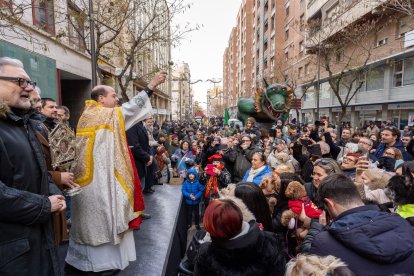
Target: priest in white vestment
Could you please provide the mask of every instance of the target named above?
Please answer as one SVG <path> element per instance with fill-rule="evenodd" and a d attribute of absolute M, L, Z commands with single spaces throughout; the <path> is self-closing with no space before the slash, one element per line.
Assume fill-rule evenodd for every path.
<path fill-rule="evenodd" d="M 88 100 L 77 126 L 77 159 L 74 166 L 75 182 L 81 186 L 83 191 L 71 198 L 72 210 L 71 220 L 72 224 L 66 261 L 70 265 L 80 270 L 98 272 L 108 270 L 123 270 L 128 266 L 130 261 L 134 261 L 136 257 L 134 238 L 129 223 L 138 217 L 140 213 L 134 211 L 134 174 L 126 137 L 125 130 L 142 120 L 152 116 L 152 108 L 149 98 L 156 86 L 164 82 L 166 78 L 166 72 L 159 72 L 144 90 L 120 107 L 117 107 L 118 99 L 112 87 L 100 85 L 93 89 L 91 95 L 92 100 Z"/>

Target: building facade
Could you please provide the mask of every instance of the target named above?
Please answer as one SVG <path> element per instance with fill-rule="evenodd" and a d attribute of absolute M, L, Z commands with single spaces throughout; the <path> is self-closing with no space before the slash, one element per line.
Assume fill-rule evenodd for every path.
<path fill-rule="evenodd" d="M 314 47 L 315 43 L 323 45 L 324 41 L 330 39 L 346 28 L 352 28 L 357 29 L 358 24 L 372 24 L 362 26 L 370 29 L 363 38 L 365 44 L 370 46 L 362 50 L 351 45 L 344 47 L 341 53 L 337 54 L 336 60 L 340 63 L 352 61 L 351 56 L 357 56 L 364 50 L 369 52 L 369 57 L 361 60 L 354 65 L 362 68 L 358 82 L 361 86 L 346 108 L 346 112 L 342 121 L 349 122 L 355 126 L 362 126 L 368 121 L 384 121 L 390 119 L 401 128 L 409 123 L 408 118 L 414 111 L 414 95 L 412 88 L 414 77 L 414 19 L 403 12 L 387 10 L 383 8 L 380 1 L 372 1 L 368 4 L 363 1 L 344 1 L 313 1 L 307 5 L 307 21 L 317 19 L 321 22 L 320 33 L 316 32 L 308 37 L 309 47 Z M 339 123 L 342 110 L 338 97 L 334 93 L 328 82 L 331 77 L 321 65 L 319 97 L 314 86 L 306 92 L 303 103 L 303 109 L 304 121 L 314 121 L 317 115 L 315 111 L 319 101 L 319 117 L 323 116 L 327 117 L 333 122 Z M 347 92 L 345 79 L 344 88 L 339 92 L 342 99 L 346 98 Z M 339 74 L 343 71 L 339 65 L 334 73 Z"/>
<path fill-rule="evenodd" d="M 339 123 L 340 119 L 355 126 L 361 125 L 370 120 L 377 121 L 392 119 L 396 125 L 402 126 L 408 123 L 408 118 L 414 111 L 414 95 L 411 91 L 411 80 L 414 76 L 413 66 L 414 50 L 414 20 L 403 10 L 383 8 L 383 1 L 343 0 L 247 0 L 242 2 L 237 18 L 237 24 L 230 35 L 229 42 L 223 56 L 223 66 L 224 92 L 231 101 L 228 105 L 235 107 L 239 98 L 253 95 L 255 89 L 263 89 L 263 77 L 270 82 L 285 83 L 292 89 L 301 109 L 298 120 L 304 122 L 311 122 L 322 116 L 328 117 L 331 122 Z M 321 50 L 348 34 L 348 40 L 352 29 L 355 34 L 359 29 L 364 35 L 359 37 L 361 42 L 358 50 L 352 42 L 345 43 L 347 36 L 342 40 L 343 45 L 331 54 L 330 73 L 326 68 Z M 339 93 L 342 102 L 347 102 L 346 112 L 328 81 L 343 76 Z M 350 78 L 350 72 L 361 72 L 359 77 L 353 84 L 360 88 L 354 95 L 345 91 L 350 85 L 346 80 Z M 241 50 L 249 46 L 242 35 L 243 31 L 251 29 L 251 51 L 245 53 Z M 250 90 L 242 90 L 242 81 L 252 79 Z M 252 60 L 250 74 L 243 69 L 245 60 Z M 240 24 L 245 15 L 251 19 L 244 22 L 252 22 L 251 26 Z M 295 110 L 291 110 L 291 117 L 297 117 Z M 369 24 L 365 29 L 363 24 Z M 347 94 L 353 97 L 347 99 Z M 251 9 L 252 13 L 245 10 Z"/>
<path fill-rule="evenodd" d="M 15 1 L 0 1 L 2 28 L 0 32 L 0 56 L 7 56 L 17 58 L 23 61 L 26 70 L 33 80 L 37 82 L 42 92 L 42 97 L 54 98 L 59 104 L 67 106 L 71 111 L 71 122 L 75 126 L 84 106 L 84 101 L 90 98 L 92 71 L 91 67 L 89 29 L 88 12 L 89 8 L 87 2 L 76 0 L 55 1 L 51 0 L 39 0 L 29 1 L 17 0 Z M 116 76 L 125 61 L 125 57 L 121 54 L 114 54 L 113 48 L 117 48 L 114 43 L 109 43 L 100 49 L 100 54 L 97 59 L 97 71 L 98 83 L 112 86 L 118 92 L 120 91 Z M 170 107 L 170 84 L 166 83 L 155 92 L 153 102 L 155 117 L 161 120 L 169 117 L 168 111 Z M 148 47 L 152 50 L 149 59 L 153 64 L 145 63 L 146 69 L 158 63 L 158 68 L 168 69 L 170 58 L 170 43 L 154 43 Z M 108 10 L 102 11 L 106 5 L 114 5 L 108 1 L 94 1 L 95 8 L 99 6 L 103 9 L 96 9 L 94 15 L 98 17 L 113 16 Z M 135 90 L 147 84 L 148 80 L 143 80 L 140 87 L 131 85 L 129 96 L 133 95 Z M 164 41 L 169 41 L 169 24 L 160 35 L 165 37 Z M 105 33 L 100 36 L 101 42 L 112 37 Z M 123 29 L 132 24 L 139 24 L 134 20 L 123 25 Z M 118 7 L 112 7 L 112 13 L 116 13 Z M 132 11 L 128 8 L 124 13 L 128 14 Z M 166 5 L 165 1 L 159 1 L 160 3 Z M 126 38 L 120 34 L 119 39 Z M 134 71 L 134 76 L 138 75 Z"/>
<path fill-rule="evenodd" d="M 191 76 L 190 69 L 188 63 L 182 63 L 174 66 L 172 71 L 171 86 L 172 99 L 171 106 L 172 120 L 190 120 L 193 114 L 193 93 L 191 85 Z"/>

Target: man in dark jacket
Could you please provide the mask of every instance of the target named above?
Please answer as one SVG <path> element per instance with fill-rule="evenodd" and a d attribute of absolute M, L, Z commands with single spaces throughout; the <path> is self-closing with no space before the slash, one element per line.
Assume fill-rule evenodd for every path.
<path fill-rule="evenodd" d="M 386 149 L 390 147 L 394 147 L 400 150 L 403 156 L 404 161 L 408 161 L 413 159 L 413 158 L 406 150 L 401 140 L 400 141 L 401 134 L 400 132 L 396 127 L 392 126 L 386 126 L 382 132 L 381 133 L 381 143 L 379 144 L 375 153 L 375 157 L 378 158 L 382 157 Z"/>
<path fill-rule="evenodd" d="M 50 179 L 40 144 L 36 137 L 35 130 L 38 123 L 35 119 L 36 112 L 30 110 L 29 94 L 33 89 L 35 85 L 25 71 L 22 63 L 18 60 L 7 58 L 0 58 L 0 100 L 2 106 L 0 114 L 0 248 L 0 275 L 62 275 L 58 260 L 52 221 L 52 213 L 66 209 L 66 203 L 58 188 Z"/>
<path fill-rule="evenodd" d="M 154 190 L 148 190 L 145 186 L 145 182 L 147 167 L 151 165 L 153 161 L 153 157 L 151 154 L 150 150 L 148 134 L 146 129 L 141 121 L 126 131 L 128 143 L 131 148 L 131 151 L 134 158 L 135 163 L 143 190 L 146 194 Z"/>
<path fill-rule="evenodd" d="M 229 152 L 229 161 L 234 163 L 233 177 L 233 181 L 236 183 L 240 182 L 243 178 L 247 171 L 251 166 L 251 161 L 254 153 L 260 150 L 255 147 L 255 146 L 252 138 L 248 135 L 243 135 L 241 141 L 240 145 L 235 149 Z"/>
<path fill-rule="evenodd" d="M 411 274 L 414 270 L 414 230 L 407 221 L 396 214 L 381 212 L 377 206 L 371 205 L 365 206 L 354 183 L 346 176 L 339 174 L 333 174 L 323 180 L 318 190 L 319 198 L 333 219 L 332 223 L 323 231 L 321 225 L 317 222 L 312 222 L 310 231 L 306 238 L 302 247 L 303 251 L 321 256 L 333 255 L 342 259 L 356 275 L 380 275 Z"/>

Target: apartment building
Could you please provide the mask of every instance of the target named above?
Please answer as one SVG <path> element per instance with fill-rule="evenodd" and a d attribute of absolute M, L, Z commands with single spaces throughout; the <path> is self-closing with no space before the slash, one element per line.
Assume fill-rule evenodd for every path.
<path fill-rule="evenodd" d="M 317 47 L 347 28 L 357 28 L 354 24 L 364 24 L 369 20 L 374 25 L 363 38 L 364 48 L 369 47 L 369 59 L 363 59 L 360 63 L 365 70 L 361 70 L 361 74 L 357 84 L 361 84 L 361 88 L 349 103 L 343 121 L 348 122 L 355 126 L 363 125 L 367 121 L 381 121 L 389 119 L 393 120 L 395 124 L 401 127 L 407 124 L 409 115 L 414 112 L 414 94 L 413 90 L 414 78 L 414 34 L 413 29 L 414 23 L 413 18 L 401 12 L 382 8 L 380 1 L 362 1 L 325 0 L 321 1 L 309 1 L 307 8 L 307 21 L 318 19 L 321 23 L 319 30 L 309 35 L 307 42 L 310 49 Z M 328 72 L 321 65 L 319 98 L 314 87 L 310 87 L 306 93 L 303 103 L 303 109 L 304 121 L 312 121 L 316 119 L 315 109 L 318 103 L 320 107 L 319 115 L 329 117 L 330 120 L 338 123 L 341 111 L 341 106 L 338 99 L 334 94 L 328 82 L 329 78 Z M 342 51 L 336 54 L 337 67 L 334 73 L 338 74 L 342 72 L 340 64 L 348 61 L 350 57 L 359 55 L 362 50 L 349 45 L 344 47 Z M 347 92 L 343 89 L 339 91 L 342 98 L 346 97 Z M 317 69 L 314 65 L 311 75 L 316 76 Z M 358 63 L 355 63 L 354 67 L 358 67 Z M 314 58 L 319 56 L 314 54 Z"/>
<path fill-rule="evenodd" d="M 191 76 L 190 69 L 188 63 L 182 63 L 173 66 L 175 67 L 172 69 L 171 88 L 171 96 L 172 100 L 171 105 L 171 110 L 172 120 L 179 120 L 190 119 L 193 113 L 193 93 L 191 85 Z"/>
<path fill-rule="evenodd" d="M 306 0 L 244 0 L 241 5 L 237 18 L 237 25 L 231 34 L 228 46 L 223 57 L 224 61 L 223 83 L 225 93 L 229 93 L 231 117 L 236 117 L 237 102 L 240 97 L 252 97 L 257 89 L 263 89 L 265 85 L 263 79 L 270 83 L 278 82 L 288 84 L 295 87 L 306 81 L 298 78 L 298 71 L 300 67 L 303 75 L 309 68 L 305 51 L 305 34 L 304 25 L 306 13 Z M 246 22 L 241 24 L 238 22 Z"/>
<path fill-rule="evenodd" d="M 231 105 L 235 106 L 239 97 L 251 95 L 258 88 L 263 87 L 262 79 L 265 78 L 271 82 L 285 83 L 295 91 L 295 95 L 301 102 L 302 108 L 300 121 L 309 122 L 316 120 L 319 105 L 319 117 L 324 116 L 337 123 L 343 114 L 341 105 L 329 84 L 329 72 L 324 69 L 323 56 L 317 51 L 348 30 L 358 30 L 358 26 L 371 22 L 367 29 L 360 29 L 364 36 L 359 38 L 365 52 L 369 53 L 369 59 L 363 59 L 360 50 L 355 50 L 355 43 L 345 44 L 333 54 L 331 70 L 332 76 L 344 75 L 344 82 L 340 85 L 342 101 L 346 100 L 346 72 L 358 71 L 362 74 L 354 84 L 362 87 L 350 101 L 342 120 L 358 126 L 369 120 L 378 121 L 392 119 L 396 125 L 406 125 L 410 114 L 414 112 L 414 93 L 410 90 L 414 76 L 414 25 L 413 18 L 398 9 L 387 9 L 382 6 L 382 1 L 342 0 L 252 0 L 249 6 L 246 1 L 242 1 L 238 19 L 243 8 L 252 7 L 252 52 L 243 59 L 252 61 L 251 76 L 240 70 L 240 63 L 233 62 L 234 58 L 238 61 L 242 55 L 238 46 L 234 55 L 234 44 L 239 45 L 245 41 L 232 33 L 225 51 L 223 77 L 225 90 L 233 93 Z M 247 92 L 240 90 L 240 81 L 244 78 L 252 80 L 251 89 Z M 352 60 L 345 69 L 347 58 Z M 290 115 L 296 117 L 296 111 L 292 110 Z M 232 41 L 236 36 L 236 42 Z"/>
<path fill-rule="evenodd" d="M 223 116 L 226 108 L 224 91 L 222 86 L 218 86 L 214 83 L 214 87 L 210 88 L 207 92 L 207 117 L 216 116 Z"/>

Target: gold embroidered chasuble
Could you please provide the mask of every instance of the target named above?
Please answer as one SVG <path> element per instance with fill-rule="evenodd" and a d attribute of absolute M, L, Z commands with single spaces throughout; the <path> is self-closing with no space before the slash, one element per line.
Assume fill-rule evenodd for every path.
<path fill-rule="evenodd" d="M 129 228 L 128 223 L 138 216 L 133 210 L 134 202 L 134 177 L 127 143 L 125 130 L 140 121 L 151 116 L 152 108 L 146 92 L 142 92 L 120 107 L 107 108 L 92 100 L 86 101 L 86 105 L 77 127 L 77 133 L 76 144 L 77 156 L 73 171 L 75 175 L 75 182 L 82 186 L 83 191 L 72 198 L 72 219 L 71 238 L 77 243 L 95 246 L 106 243 L 119 244 L 123 235 Z"/>

